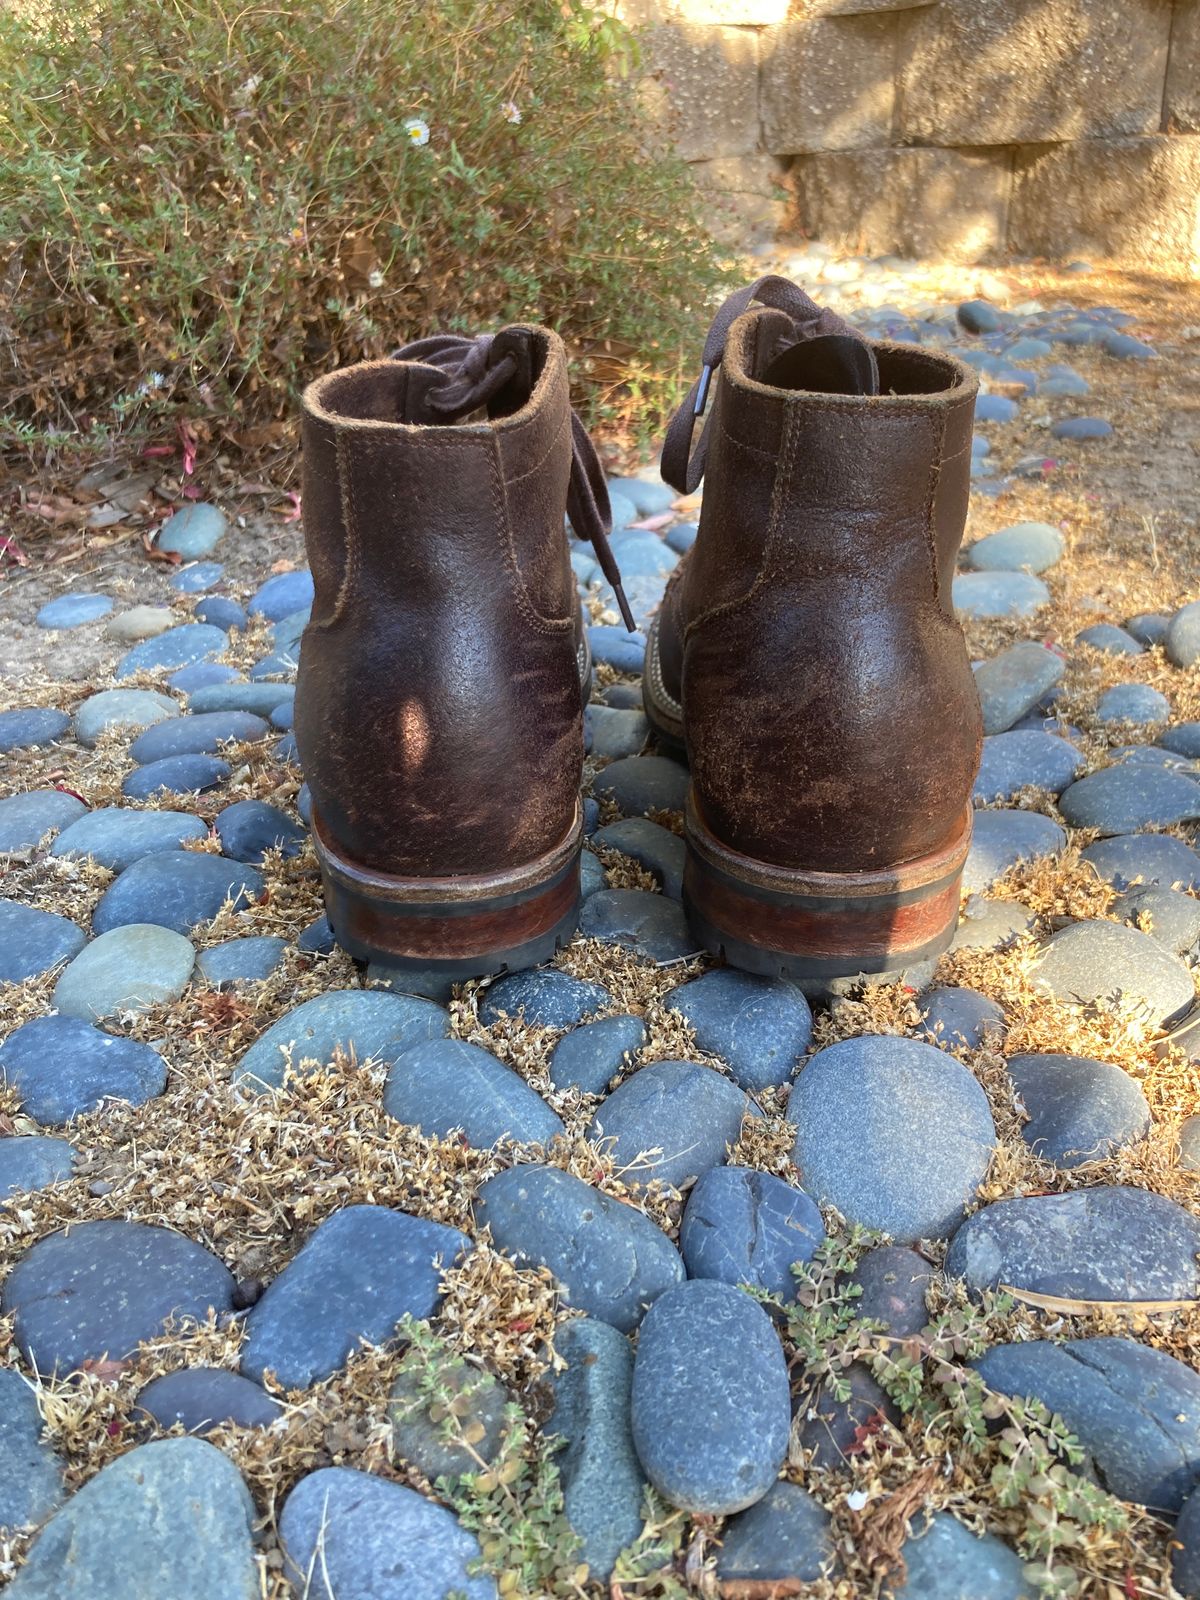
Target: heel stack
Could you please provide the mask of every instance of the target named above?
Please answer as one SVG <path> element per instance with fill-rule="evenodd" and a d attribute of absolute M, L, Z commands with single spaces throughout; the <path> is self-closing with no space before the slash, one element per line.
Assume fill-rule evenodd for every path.
<path fill-rule="evenodd" d="M 833 873 L 786 869 L 748 857 L 720 843 L 707 828 L 689 796 L 686 820 L 687 853 L 683 897 L 691 928 L 706 948 L 744 970 L 818 986 L 840 978 L 900 973 L 938 957 L 950 944 L 957 924 L 962 874 L 971 838 L 971 810 L 965 810 L 958 832 L 939 850 L 905 865 L 857 873 Z"/>
<path fill-rule="evenodd" d="M 551 959 L 575 932 L 580 904 L 579 874 L 583 815 L 578 807 L 572 829 L 550 852 L 522 867 L 484 875 L 432 878 L 401 878 L 356 865 L 335 847 L 315 808 L 312 817 L 312 836 L 319 863 L 328 918 L 337 943 L 358 959 L 450 982 L 533 966 Z"/>

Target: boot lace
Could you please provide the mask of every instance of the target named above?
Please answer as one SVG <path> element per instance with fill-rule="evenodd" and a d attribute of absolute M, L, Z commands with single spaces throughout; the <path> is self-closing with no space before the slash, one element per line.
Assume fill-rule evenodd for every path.
<path fill-rule="evenodd" d="M 451 334 L 437 334 L 406 344 L 393 353 L 395 359 L 432 365 L 446 373 L 446 381 L 429 395 L 428 405 L 449 423 L 487 404 L 518 372 L 518 359 L 510 349 L 493 356 L 494 336 L 485 334 L 473 338 Z M 572 460 L 566 509 L 575 534 L 591 543 L 602 571 L 614 592 L 625 626 L 632 633 L 637 626 L 623 588 L 619 568 L 608 539 L 612 529 L 611 507 L 604 472 L 585 426 L 572 408 L 571 415 Z"/>
<path fill-rule="evenodd" d="M 701 373 L 669 425 L 662 454 L 661 473 L 664 480 L 681 494 L 693 494 L 703 477 L 707 451 L 708 431 L 706 427 L 693 451 L 692 442 L 696 421 L 704 414 L 714 373 L 721 365 L 731 324 L 755 302 L 783 311 L 793 320 L 796 340 L 828 335 L 863 337 L 861 332 L 829 309 L 818 306 L 807 293 L 789 280 L 776 275 L 766 275 L 731 295 L 718 310 L 712 322 L 703 349 Z"/>

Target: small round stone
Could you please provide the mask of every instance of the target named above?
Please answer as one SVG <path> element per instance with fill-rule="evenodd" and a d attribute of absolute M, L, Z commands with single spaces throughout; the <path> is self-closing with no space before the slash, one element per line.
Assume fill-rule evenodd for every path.
<path fill-rule="evenodd" d="M 269 851 L 278 851 L 284 859 L 296 856 L 304 847 L 306 832 L 285 813 L 264 801 L 249 799 L 235 802 L 218 813 L 214 825 L 221 843 L 222 853 L 231 860 L 261 864 Z"/>
<path fill-rule="evenodd" d="M 679 903 L 664 895 L 629 889 L 599 889 L 586 897 L 580 916 L 579 930 L 584 937 L 594 937 L 605 943 L 618 944 L 654 962 L 668 962 L 696 954 L 699 947 Z"/>
<path fill-rule="evenodd" d="M 295 688 L 292 684 L 264 682 L 229 682 L 196 689 L 189 696 L 189 707 L 193 714 L 227 713 L 241 713 L 267 719 L 281 703 L 295 699 Z"/>
<path fill-rule="evenodd" d="M 370 1059 L 390 1064 L 404 1053 L 427 1040 L 444 1037 L 450 1030 L 449 1016 L 441 1006 L 413 996 L 361 990 L 331 991 L 314 997 L 290 1011 L 259 1036 L 234 1069 L 234 1081 L 252 1092 L 281 1085 L 290 1066 L 298 1071 L 306 1060 L 322 1065 L 331 1062 L 337 1052 L 353 1052 L 360 1063 Z"/>
<path fill-rule="evenodd" d="M 611 797 L 625 816 L 634 817 L 653 811 L 682 811 L 685 802 L 690 780 L 687 768 L 669 758 L 660 756 L 634 756 L 615 761 L 601 771 L 593 781 L 593 792 L 598 798 Z"/>
<path fill-rule="evenodd" d="M 1109 655 L 1139 655 L 1144 653 L 1143 647 L 1137 639 L 1123 629 L 1107 623 L 1100 623 L 1083 629 L 1076 636 L 1075 645 L 1085 645 Z"/>
<path fill-rule="evenodd" d="M 88 807 L 76 796 L 51 787 L 25 791 L 0 800 L 0 854 L 31 852 L 47 834 L 67 827 L 85 814 Z"/>
<path fill-rule="evenodd" d="M 287 948 L 287 941 L 281 937 L 257 936 L 227 940 L 198 953 L 196 963 L 196 974 L 212 986 L 220 988 L 239 981 L 263 981 L 277 969 Z"/>
<path fill-rule="evenodd" d="M 550 1058 L 549 1079 L 556 1089 L 577 1088 L 587 1094 L 603 1094 L 612 1078 L 646 1042 L 647 1035 L 644 1020 L 634 1014 L 604 1018 L 572 1029 L 555 1046 Z"/>
<path fill-rule="evenodd" d="M 165 1429 L 181 1424 L 187 1433 L 203 1437 L 215 1428 L 230 1424 L 242 1427 L 266 1427 L 283 1414 L 283 1406 L 256 1384 L 239 1374 L 222 1369 L 196 1367 L 183 1369 L 152 1380 L 138 1394 L 138 1407 Z"/>
<path fill-rule="evenodd" d="M 919 1333 L 929 1322 L 926 1297 L 936 1274 L 925 1258 L 912 1249 L 901 1246 L 879 1246 L 865 1253 L 849 1279 L 849 1283 L 859 1288 L 862 1294 L 854 1301 L 854 1314 L 861 1319 L 880 1323 L 888 1336 L 903 1339 Z"/>
<path fill-rule="evenodd" d="M 23 1375 L 9 1367 L 0 1370 L 0 1526 L 11 1529 L 41 1524 L 63 1499 L 63 1465 L 44 1439 L 44 1426 L 34 1387 Z"/>
<path fill-rule="evenodd" d="M 196 502 L 182 508 L 167 519 L 160 529 L 156 543 L 159 550 L 180 555 L 184 560 L 196 560 L 209 555 L 221 539 L 227 527 L 226 519 L 216 506 L 202 502 Z"/>
<path fill-rule="evenodd" d="M 1029 573 L 999 570 L 970 572 L 954 577 L 952 588 L 952 600 L 956 611 L 967 618 L 978 619 L 1030 616 L 1051 600 L 1049 590 L 1041 579 Z"/>
<path fill-rule="evenodd" d="M 1136 885 L 1200 889 L 1200 856 L 1181 840 L 1169 835 L 1138 834 L 1101 839 L 1081 851 L 1081 859 L 1093 867 L 1101 879 L 1119 890 L 1128 889 Z"/>
<path fill-rule="evenodd" d="M 1064 1419 L 1069 1431 L 1077 1437 L 1099 1482 L 1115 1497 L 1155 1508 L 1158 1515 L 1177 1513 L 1195 1483 L 1195 1464 L 1200 1458 L 1200 1378 L 1190 1367 L 1161 1350 L 1121 1337 L 1093 1337 L 1054 1343 L 1044 1339 L 994 1346 L 973 1363 L 988 1387 L 999 1394 L 1034 1398 Z"/>
<path fill-rule="evenodd" d="M 270 729 L 264 719 L 251 713 L 233 712 L 192 713 L 148 729 L 139 735 L 130 746 L 130 757 L 141 765 L 183 755 L 212 753 L 227 741 L 255 741 L 266 736 Z"/>
<path fill-rule="evenodd" d="M 481 1462 L 490 1463 L 500 1451 L 504 1438 L 510 1401 L 502 1385 L 492 1375 L 457 1356 L 439 1370 L 437 1397 L 429 1395 L 420 1359 L 402 1363 L 389 1396 L 388 1408 L 394 1454 L 414 1467 L 433 1483 L 443 1477 L 454 1478 L 479 1471 Z M 454 1419 L 451 1438 L 445 1437 L 447 1414 Z"/>
<path fill-rule="evenodd" d="M 241 675 L 228 665 L 211 661 L 202 661 L 187 665 L 169 674 L 167 680 L 172 689 L 189 695 L 198 688 L 241 681 Z"/>
<path fill-rule="evenodd" d="M 143 671 L 156 671 L 183 666 L 218 655 L 226 649 L 228 642 L 226 634 L 219 628 L 200 622 L 181 624 L 136 645 L 123 656 L 115 668 L 114 676 L 118 681 Z"/>
<path fill-rule="evenodd" d="M 986 898 L 972 893 L 965 902 L 951 948 L 955 950 L 964 949 L 1001 949 L 1010 945 L 1033 928 L 1035 919 L 1027 908 L 1017 902 Z"/>
<path fill-rule="evenodd" d="M 1003 1285 L 1048 1295 L 1102 1301 L 1193 1299 L 1200 1288 L 1200 1270 L 1195 1259 L 1200 1248 L 1200 1220 L 1180 1205 L 1154 1192 L 1126 1186 L 1100 1186 L 1056 1194 L 1027 1196 L 996 1202 L 971 1215 L 954 1236 L 946 1261 L 947 1274 L 962 1278 L 973 1293 Z"/>
<path fill-rule="evenodd" d="M 819 1209 L 807 1194 L 769 1173 L 742 1167 L 724 1166 L 711 1169 L 700 1177 L 690 1194 L 681 1223 L 680 1248 L 690 1278 L 701 1278 L 754 1287 L 788 1303 L 795 1299 L 796 1281 L 791 1269 L 794 1264 L 809 1261 L 826 1236 Z"/>
<path fill-rule="evenodd" d="M 628 1332 L 637 1327 L 649 1305 L 663 1292 L 684 1278 L 684 1266 L 672 1242 L 644 1213 L 609 1196 L 565 1171 L 554 1167 L 521 1165 L 502 1172 L 482 1185 L 476 1204 L 476 1225 L 491 1229 L 493 1243 L 523 1265 L 547 1266 L 560 1283 L 566 1304 Z"/>
<path fill-rule="evenodd" d="M 37 626 L 46 629 L 69 630 L 99 619 L 113 612 L 113 602 L 110 597 L 100 594 L 65 594 L 41 606 L 35 618 Z"/>
<path fill-rule="evenodd" d="M 0 899 L 0 984 L 18 984 L 43 973 L 76 955 L 84 946 L 86 937 L 82 930 L 69 919 L 6 899 Z"/>
<path fill-rule="evenodd" d="M 24 1356 L 44 1374 L 57 1370 L 63 1376 L 86 1360 L 123 1360 L 133 1353 L 138 1343 L 159 1335 L 169 1318 L 204 1320 L 209 1310 L 231 1311 L 234 1279 L 225 1266 L 206 1249 L 170 1229 L 121 1220 L 76 1222 L 69 1229 L 45 1236 L 23 1255 L 6 1279 L 0 1303 L 5 1313 L 15 1315 L 14 1336 Z"/>
<path fill-rule="evenodd" d="M 1159 886 L 1140 886 L 1129 891 L 1114 903 L 1112 910 L 1125 923 L 1149 934 L 1176 956 L 1186 957 L 1200 944 L 1200 901 L 1195 896 Z"/>
<path fill-rule="evenodd" d="M 143 800 L 162 794 L 183 795 L 208 792 L 228 779 L 231 769 L 225 761 L 206 754 L 187 754 L 161 759 L 136 768 L 122 782 L 122 793 L 130 799 Z"/>
<path fill-rule="evenodd" d="M 987 300 L 978 299 L 960 303 L 956 313 L 958 322 L 968 332 L 978 334 L 997 332 L 1002 327 L 1001 312 Z"/>
<path fill-rule="evenodd" d="M 1024 1575 L 1024 1564 L 1016 1552 L 993 1534 L 976 1535 L 947 1512 L 934 1513 L 927 1528 L 906 1539 L 901 1549 L 906 1571 L 905 1579 L 893 1589 L 893 1600 L 992 1600 L 1031 1600 L 1031 1589 Z"/>
<path fill-rule="evenodd" d="M 974 818 L 972 840 L 963 874 L 962 887 L 969 894 L 985 891 L 1012 867 L 1024 862 L 1057 855 L 1066 847 L 1066 832 L 1049 818 L 1037 812 L 1017 810 L 986 810 L 977 812 Z"/>
<path fill-rule="evenodd" d="M 481 1556 L 477 1539 L 462 1528 L 449 1509 L 396 1482 L 346 1467 L 327 1467 L 308 1474 L 291 1491 L 280 1514 L 279 1529 L 290 1574 L 299 1593 L 309 1586 L 309 1575 L 320 1571 L 327 1594 L 341 1600 L 449 1600 L 497 1600 L 496 1584 L 488 1574 L 475 1574 Z"/>
<path fill-rule="evenodd" d="M 1114 686 L 1101 695 L 1096 705 L 1095 716 L 1099 722 L 1110 724 L 1128 722 L 1145 725 L 1167 720 L 1171 713 L 1170 703 L 1163 694 L 1147 685 L 1140 683 L 1128 683 Z"/>
<path fill-rule="evenodd" d="M 161 1093 L 166 1083 L 166 1067 L 161 1057 L 149 1045 L 103 1032 L 77 1018 L 50 1016 L 35 1019 L 16 1029 L 0 1047 L 0 1072 L 18 1097 L 23 1111 L 41 1124 L 57 1125 L 94 1110 L 106 1100 L 120 1100 L 136 1106 Z"/>
<path fill-rule="evenodd" d="M 242 1372 L 259 1382 L 269 1370 L 285 1388 L 304 1388 L 338 1371 L 363 1341 L 379 1345 L 394 1339 L 397 1324 L 406 1316 L 427 1319 L 440 1303 L 440 1277 L 471 1244 L 459 1230 L 378 1205 L 354 1204 L 335 1212 L 318 1226 L 300 1250 L 271 1283 L 246 1317 L 247 1337 L 241 1360 Z"/>
<path fill-rule="evenodd" d="M 1066 740 L 1043 732 L 1014 730 L 983 739 L 981 764 L 973 788 L 973 799 L 978 803 L 1009 801 L 1023 788 L 1043 789 L 1057 796 L 1068 786 L 1083 767 L 1084 761 L 1078 750 Z"/>
<path fill-rule="evenodd" d="M 1179 1165 L 1190 1171 L 1200 1172 L 1200 1113 L 1187 1117 L 1180 1126 L 1178 1137 L 1178 1157 Z"/>
<path fill-rule="evenodd" d="M 635 757 L 645 744 L 650 732 L 650 725 L 641 709 L 625 709 L 593 703 L 587 710 L 586 721 L 590 740 L 589 753 L 600 758 L 616 758 Z"/>
<path fill-rule="evenodd" d="M 430 1137 L 447 1138 L 458 1129 L 470 1147 L 489 1150 L 502 1140 L 545 1145 L 564 1132 L 562 1121 L 520 1074 L 486 1050 L 459 1039 L 431 1039 L 400 1056 L 389 1069 L 383 1093 L 383 1108 L 388 1115 Z"/>
<path fill-rule="evenodd" d="M 634 1358 L 628 1339 L 616 1329 L 596 1318 L 582 1317 L 562 1324 L 555 1338 L 556 1351 L 566 1364 L 564 1370 L 547 1374 L 555 1404 L 544 1431 L 565 1441 L 563 1449 L 554 1457 L 559 1471 L 568 1523 L 582 1542 L 578 1558 L 587 1562 L 591 1578 L 606 1583 L 621 1552 L 637 1539 L 643 1528 L 642 1507 L 646 1486 L 633 1444 L 629 1419 Z"/>
<path fill-rule="evenodd" d="M 785 1358 L 774 1327 L 764 1310 L 740 1288 L 710 1280 L 693 1280 L 666 1291 L 648 1311 L 640 1332 L 632 1385 L 631 1410 L 634 1447 L 650 1481 L 669 1503 L 692 1513 L 729 1514 L 755 1504 L 771 1489 L 786 1453 L 790 1426 L 789 1388 Z"/>
<path fill-rule="evenodd" d="M 1158 744 L 1164 749 L 1190 760 L 1200 759 L 1200 722 L 1186 722 L 1174 724 L 1163 731 L 1158 739 Z"/>
<path fill-rule="evenodd" d="M 977 396 L 975 411 L 976 422 L 989 422 L 1006 423 L 1015 420 L 1019 413 L 1018 401 L 994 394 L 982 393 Z"/>
<path fill-rule="evenodd" d="M 675 900 L 681 899 L 686 848 L 683 840 L 670 830 L 643 817 L 625 818 L 596 830 L 593 838 L 594 845 L 618 850 L 651 872 L 666 895 Z"/>
<path fill-rule="evenodd" d="M 1098 830 L 1103 837 L 1130 834 L 1149 828 L 1163 828 L 1200 819 L 1200 785 L 1190 778 L 1145 761 L 1124 761 L 1096 771 L 1072 784 L 1059 798 L 1059 811 L 1071 826 Z"/>
<path fill-rule="evenodd" d="M 1179 610 L 1171 617 L 1164 641 L 1164 647 L 1168 658 L 1174 665 L 1184 668 L 1192 667 L 1200 658 L 1200 602 L 1193 602 Z"/>
<path fill-rule="evenodd" d="M 831 1514 L 800 1486 L 781 1480 L 755 1505 L 731 1518 L 723 1531 L 716 1573 L 722 1583 L 803 1584 L 814 1583 L 836 1566 L 835 1546 L 830 1530 Z"/>
<path fill-rule="evenodd" d="M 885 1036 L 863 1036 L 826 1047 L 810 1059 L 792 1092 L 787 1115 L 799 1128 L 792 1155 L 806 1190 L 820 1202 L 834 1205 L 852 1222 L 885 1231 L 900 1243 L 945 1237 L 960 1223 L 965 1207 L 986 1174 L 995 1144 L 995 1131 L 984 1091 L 969 1070 L 942 1051 L 915 1040 Z"/>
<path fill-rule="evenodd" d="M 31 707 L 0 712 L 0 755 L 17 750 L 44 746 L 61 738 L 70 729 L 70 718 L 66 713 L 54 708 Z"/>
<path fill-rule="evenodd" d="M 1029 976 L 1032 985 L 1059 1000 L 1080 1005 L 1114 1001 L 1118 997 L 1134 1005 L 1151 1025 L 1168 1025 L 1189 1008 L 1196 996 L 1189 970 L 1147 934 L 1116 923 L 1099 920 L 1079 922 L 1057 932 L 1050 939 Z"/>
<path fill-rule="evenodd" d="M 195 961 L 195 950 L 186 938 L 161 926 L 132 924 L 115 929 L 92 940 L 63 971 L 53 992 L 53 1004 L 60 1014 L 94 1021 L 125 1014 L 142 1012 L 179 997 L 189 981 Z"/>
<path fill-rule="evenodd" d="M 1164 642 L 1170 618 L 1160 613 L 1139 613 L 1125 621 L 1125 630 L 1143 646 L 1149 647 Z"/>
<path fill-rule="evenodd" d="M 243 630 L 247 624 L 247 616 L 243 608 L 234 601 L 224 596 L 207 596 L 196 605 L 193 615 L 196 620 L 218 628 L 226 633 Z"/>
<path fill-rule="evenodd" d="M 115 728 L 123 728 L 133 732 L 178 716 L 181 712 L 178 703 L 167 696 L 153 691 L 112 689 L 100 692 L 86 699 L 76 710 L 74 728 L 76 739 L 87 748 L 93 748 L 102 732 Z"/>
<path fill-rule="evenodd" d="M 102 896 L 93 914 L 93 931 L 98 934 L 131 923 L 153 923 L 183 934 L 216 916 L 227 900 L 235 906 L 256 901 L 265 892 L 264 880 L 254 868 L 203 852 L 176 850 L 144 856 L 123 872 Z"/>
<path fill-rule="evenodd" d="M 1096 417 L 1076 417 L 1060 419 L 1051 426 L 1052 436 L 1058 439 L 1078 441 L 1092 441 L 1111 437 L 1115 433 L 1111 423 L 1104 419 Z"/>
<path fill-rule="evenodd" d="M 311 606 L 314 596 L 314 585 L 311 573 L 306 567 L 295 571 L 276 574 L 264 582 L 256 591 L 248 603 L 248 612 L 262 616 L 273 622 L 280 621 Z"/>
<path fill-rule="evenodd" d="M 1041 573 L 1057 563 L 1064 553 L 1065 543 L 1062 533 L 1057 527 L 1041 522 L 1023 522 L 1006 527 L 971 544 L 964 553 L 964 560 L 969 567 L 979 572 L 994 571 Z"/>
<path fill-rule="evenodd" d="M 921 1003 L 923 1030 L 931 1042 L 947 1049 L 977 1049 L 989 1041 L 996 1043 L 1002 1038 L 1005 1027 L 1004 1013 L 996 1002 L 968 988 L 946 987 L 930 990 Z"/>
<path fill-rule="evenodd" d="M 139 605 L 116 614 L 109 620 L 105 631 L 111 637 L 123 643 L 133 643 L 153 638 L 169 630 L 176 620 L 176 613 L 168 606 Z"/>
<path fill-rule="evenodd" d="M 725 1060 L 738 1084 L 752 1093 L 787 1082 L 808 1051 L 812 1038 L 812 1014 L 805 996 L 789 982 L 758 977 L 728 968 L 709 973 L 669 992 L 663 1004 L 691 1024 L 699 1047 Z"/>
<path fill-rule="evenodd" d="M 522 1017 L 526 1025 L 559 1028 L 572 1027 L 589 1015 L 611 1004 L 611 996 L 601 985 L 575 978 L 555 968 L 510 973 L 491 984 L 479 1006 L 479 1018 L 487 1027 L 504 1017 Z"/>
<path fill-rule="evenodd" d="M 1006 732 L 1039 704 L 1043 698 L 1060 680 L 1065 669 L 1062 658 L 1046 647 L 1033 641 L 1022 641 L 984 662 L 974 674 L 981 704 L 984 733 L 988 735 Z"/>
<path fill-rule="evenodd" d="M 624 1177 L 645 1184 L 654 1179 L 677 1187 L 726 1161 L 728 1147 L 739 1139 L 744 1116 L 758 1114 L 747 1094 L 713 1068 L 689 1061 L 657 1061 L 643 1067 L 622 1082 L 595 1111 L 588 1137 L 613 1141 L 608 1147 Z"/>
<path fill-rule="evenodd" d="M 204 839 L 209 831 L 200 818 L 182 812 L 164 811 L 141 811 L 118 807 L 101 807 L 87 813 L 60 832 L 51 849 L 51 856 L 70 859 L 91 858 L 100 866 L 119 874 L 145 856 L 182 848 L 185 841 Z"/>
<path fill-rule="evenodd" d="M 177 592 L 186 594 L 201 593 L 215 586 L 221 579 L 225 570 L 221 563 L 209 561 L 198 561 L 189 564 L 176 571 L 169 580 L 171 588 Z"/>
<path fill-rule="evenodd" d="M 72 1178 L 76 1152 L 68 1140 L 44 1135 L 20 1135 L 0 1138 L 0 1199 L 31 1193 Z M 0 1516 L 0 1526 L 7 1525 Z"/>
<path fill-rule="evenodd" d="M 1067 1169 L 1104 1158 L 1142 1136 L 1151 1126 L 1151 1111 L 1141 1086 L 1118 1065 L 1078 1056 L 1049 1054 L 1013 1055 L 1007 1062 L 1010 1079 L 1030 1119 L 1021 1129 L 1022 1137 L 1035 1154 Z"/>
<path fill-rule="evenodd" d="M 220 1450 L 200 1439 L 179 1437 L 142 1444 L 109 1462 L 59 1509 L 37 1536 L 7 1592 L 16 1600 L 160 1600 L 169 1595 L 201 1595 L 228 1600 L 256 1600 L 261 1593 L 253 1539 L 255 1506 L 236 1467 Z"/>

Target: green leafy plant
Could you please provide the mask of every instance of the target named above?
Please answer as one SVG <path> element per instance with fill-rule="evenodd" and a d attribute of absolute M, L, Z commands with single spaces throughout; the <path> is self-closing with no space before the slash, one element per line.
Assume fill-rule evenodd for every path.
<path fill-rule="evenodd" d="M 629 419 L 635 396 L 642 429 L 657 427 L 695 353 L 698 323 L 721 277 L 685 165 L 654 147 L 630 73 L 637 45 L 625 27 L 578 0 L 295 0 L 285 8 L 224 6 L 220 0 L 109 0 L 65 7 L 20 0 L 0 12 L 0 231 L 9 268 L 0 280 L 0 319 L 15 372 L 6 376 L 13 418 L 76 432 L 102 419 L 116 431 L 144 422 L 144 384 L 159 375 L 153 399 L 236 413 L 247 425 L 286 413 L 302 380 L 438 328 L 477 329 L 509 320 L 542 320 L 560 329 L 575 357 L 581 398 L 591 418 Z"/>
<path fill-rule="evenodd" d="M 476 1392 L 485 1379 L 473 1384 L 468 1364 L 426 1324 L 409 1318 L 398 1329 L 407 1346 L 405 1372 L 415 1380 L 407 1406 L 428 1416 L 436 1425 L 443 1442 L 457 1446 L 479 1464 L 476 1471 L 437 1480 L 436 1489 L 452 1505 L 462 1525 L 479 1538 L 483 1568 L 495 1576 L 498 1592 L 507 1600 L 535 1600 L 546 1595 L 582 1595 L 588 1569 L 578 1561 L 579 1540 L 566 1521 L 559 1472 L 552 1458 L 557 1447 L 545 1435 L 535 1432 L 520 1405 L 509 1403 L 498 1451 L 485 1461 L 476 1448 L 483 1434 L 473 1415 Z"/>

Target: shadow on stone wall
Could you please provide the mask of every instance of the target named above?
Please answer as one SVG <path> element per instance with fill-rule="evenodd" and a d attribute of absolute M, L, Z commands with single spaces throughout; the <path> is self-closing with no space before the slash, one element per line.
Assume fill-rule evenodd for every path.
<path fill-rule="evenodd" d="M 645 96 L 671 141 L 718 198 L 718 219 L 733 237 L 761 236 L 783 225 L 852 251 L 948 255 L 972 262 L 1011 251 L 1054 256 L 1076 252 L 1192 269 L 1200 264 L 1200 0 L 790 0 L 617 0 L 623 17 L 643 29 Z"/>

